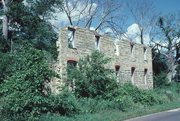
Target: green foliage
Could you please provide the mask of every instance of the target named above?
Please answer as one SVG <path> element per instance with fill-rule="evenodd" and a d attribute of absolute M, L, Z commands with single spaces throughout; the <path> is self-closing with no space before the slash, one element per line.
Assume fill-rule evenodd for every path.
<path fill-rule="evenodd" d="M 180 93 L 180 83 L 176 83 L 176 90 L 179 95 Z"/>
<path fill-rule="evenodd" d="M 172 101 L 180 100 L 180 83 L 176 82 L 172 82 L 167 85 L 165 85 L 157 88 L 156 87 L 154 91 L 160 95 L 161 97 L 165 97 L 167 100 Z"/>
<path fill-rule="evenodd" d="M 96 97 L 100 97 L 105 98 L 107 94 L 114 90 L 117 86 L 116 80 L 113 78 L 112 73 L 113 75 L 113 70 L 105 68 L 105 64 L 107 64 L 110 60 L 110 59 L 103 56 L 105 55 L 97 51 L 96 51 L 84 58 L 79 60 L 78 64 L 78 68 L 76 68 L 68 67 L 68 81 L 70 80 L 75 82 L 75 87 L 74 92 L 77 96 L 82 97 L 89 97 L 93 98 Z"/>
<path fill-rule="evenodd" d="M 133 118 L 146 115 L 155 113 L 165 111 L 172 109 L 175 109 L 180 107 L 180 105 L 179 101 L 175 102 L 167 103 L 160 105 L 158 105 L 147 107 L 136 108 L 131 110 L 128 110 L 128 112 L 122 112 L 118 110 L 107 110 L 100 112 L 94 113 L 90 113 L 77 115 L 74 117 L 67 117 L 56 114 L 49 114 L 41 116 L 41 119 L 38 121 L 124 121 L 124 120 Z"/>
<path fill-rule="evenodd" d="M 177 67 L 176 68 L 176 74 L 174 78 L 174 79 L 176 82 L 180 82 L 180 58 L 179 60 L 178 64 L 179 63 Z"/>
<path fill-rule="evenodd" d="M 124 99 L 125 97 L 125 99 L 129 97 L 129 101 L 131 104 L 131 98 L 134 103 L 139 103 L 143 105 L 152 105 L 159 104 L 163 103 L 163 98 L 160 97 L 155 93 L 149 90 L 144 90 L 140 89 L 135 86 L 134 86 L 130 83 L 126 83 L 121 85 L 120 85 L 117 92 L 117 97 L 115 97 L 115 100 L 119 101 L 123 100 L 125 101 Z M 128 106 L 128 103 L 129 102 L 124 102 L 127 103 Z"/>
<path fill-rule="evenodd" d="M 157 75 L 161 73 L 165 73 L 169 70 L 167 70 L 168 68 L 166 63 L 167 59 L 163 54 L 157 53 L 158 50 L 155 48 L 152 49 L 153 59 L 154 57 L 153 62 L 153 71 L 155 75 Z"/>
<path fill-rule="evenodd" d="M 155 88 L 162 87 L 166 85 L 168 85 L 168 81 L 167 76 L 165 73 L 161 73 L 157 75 L 155 75 L 153 76 L 153 80 L 154 82 L 153 83 Z"/>
<path fill-rule="evenodd" d="M 125 111 L 136 106 L 138 104 L 145 106 L 160 104 L 164 102 L 162 98 L 152 91 L 147 90 L 143 90 L 136 87 L 129 83 L 121 84 L 118 85 L 114 78 L 112 78 L 113 76 L 113 71 L 105 68 L 105 64 L 107 64 L 110 60 L 109 58 L 105 58 L 103 54 L 98 52 L 99 51 L 95 51 L 95 52 L 83 59 L 80 59 L 78 63 L 78 68 L 77 66 L 76 68 L 74 63 L 68 64 L 67 72 L 68 74 L 68 84 L 72 84 L 71 88 L 72 87 L 74 92 L 79 98 L 79 102 L 82 108 L 82 112 L 91 113 L 98 111 L 112 109 L 117 109 L 123 111 Z M 75 82 L 75 85 L 73 85 L 73 82 Z M 88 97 L 86 98 L 81 98 L 83 97 Z"/>
<path fill-rule="evenodd" d="M 125 100 L 123 103 L 117 102 L 119 101 L 109 100 L 100 99 L 86 98 L 81 98 L 79 99 L 78 100 L 79 104 L 81 108 L 81 113 L 92 113 L 99 112 L 107 110 L 111 110 L 115 109 L 123 111 L 126 109 L 130 108 L 129 107 L 125 107 L 125 105 L 128 106 L 125 104 Z"/>
<path fill-rule="evenodd" d="M 0 75 L 1 82 L 0 87 L 1 88 L 0 93 L 1 99 L 0 97 L 0 102 L 5 102 L 1 104 L 1 105 L 3 114 L 7 114 L 7 116 L 12 118 L 12 120 L 35 120 L 36 118 L 40 113 L 41 112 L 46 111 L 45 105 L 44 104 L 48 101 L 47 98 L 50 93 L 48 87 L 45 86 L 45 83 L 49 82 L 51 78 L 55 76 L 55 73 L 49 69 L 47 60 L 44 52 L 33 48 L 29 45 L 29 47 L 27 44 L 27 46 L 20 49 L 15 52 L 11 53 L 1 53 L 2 56 L 0 64 L 1 64 L 0 72 L 2 72 Z"/>
<path fill-rule="evenodd" d="M 59 94 L 55 95 L 51 95 L 49 98 L 49 102 L 48 106 L 49 108 L 49 112 L 54 113 L 60 113 L 62 115 L 72 116 L 73 115 L 79 113 L 80 109 L 79 105 L 74 95 L 70 92 L 66 90 L 64 91 Z"/>
<path fill-rule="evenodd" d="M 14 50 L 26 40 L 27 42 L 32 44 L 34 48 L 41 50 L 45 50 L 51 54 L 54 58 L 57 56 L 56 46 L 55 43 L 58 37 L 49 21 L 48 23 L 49 18 L 52 18 L 52 12 L 54 12 L 57 7 L 60 8 L 62 4 L 62 0 L 45 0 L 47 1 L 41 0 L 37 0 L 39 1 L 33 0 L 27 0 L 25 1 L 21 0 L 15 1 L 16 0 L 13 1 L 8 3 L 9 10 L 6 14 L 8 15 L 9 22 L 8 24 L 11 29 L 8 33 L 8 39 L 12 41 L 14 43 L 10 43 L 8 44 L 12 46 L 7 49 L 12 50 Z M 6 43 L 3 44 L 7 45 Z"/>

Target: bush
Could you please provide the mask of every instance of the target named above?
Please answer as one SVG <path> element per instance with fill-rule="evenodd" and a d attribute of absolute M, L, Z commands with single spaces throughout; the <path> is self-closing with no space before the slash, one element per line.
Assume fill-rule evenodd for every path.
<path fill-rule="evenodd" d="M 140 89 L 135 86 L 134 86 L 130 83 L 126 83 L 124 84 L 120 84 L 119 86 L 117 95 L 118 95 L 115 99 L 115 100 L 119 100 L 120 98 L 120 101 L 122 97 L 122 100 L 125 96 L 130 97 L 130 100 L 132 97 L 132 101 L 135 103 L 139 103 L 145 105 L 150 105 L 159 104 L 163 103 L 163 99 L 158 96 L 157 94 L 152 91 L 148 90 L 144 90 Z"/>
<path fill-rule="evenodd" d="M 154 91 L 160 95 L 162 97 L 164 97 L 170 101 L 179 100 L 180 100 L 179 96 L 180 92 L 180 83 L 176 82 L 173 82 L 169 83 L 169 84 L 165 86 L 161 86 L 160 88 L 156 88 Z"/>
<path fill-rule="evenodd" d="M 124 99 L 122 100 L 106 100 L 102 99 L 86 98 L 80 98 L 78 101 L 80 105 L 81 108 L 81 112 L 84 113 L 93 113 L 100 112 L 108 110 L 111 110 L 118 109 L 116 110 L 127 111 L 125 110 L 132 106 L 133 102 L 131 100 L 130 101 L 128 97 L 124 97 Z"/>
<path fill-rule="evenodd" d="M 51 95 L 49 98 L 49 104 L 47 104 L 49 108 L 49 112 L 56 113 L 61 113 L 59 114 L 64 115 L 71 116 L 80 112 L 80 108 L 78 103 L 74 95 L 70 92 L 66 90 L 64 91 L 59 94 L 55 95 Z"/>
<path fill-rule="evenodd" d="M 91 98 L 80 98 L 79 101 L 79 103 L 81 107 L 81 112 L 84 113 L 93 113 L 98 112 L 104 110 L 110 109 L 112 107 L 108 106 L 112 103 L 111 102 L 107 100 L 103 100 L 101 99 L 99 100 Z"/>
<path fill-rule="evenodd" d="M 41 112 L 45 112 L 48 110 L 45 106 L 46 102 L 48 101 L 49 91 L 48 87 L 45 86 L 45 83 L 49 82 L 52 77 L 56 75 L 55 74 L 52 70 L 49 69 L 47 60 L 44 52 L 33 48 L 31 45 L 24 47 L 16 50 L 16 52 L 1 54 L 4 55 L 1 61 L 1 65 L 6 64 L 8 65 L 0 67 L 2 73 L 0 75 L 1 79 L 0 89 L 1 87 L 0 94 L 0 102 L 3 102 L 0 104 L 1 110 L 2 113 L 3 111 L 3 114 L 7 114 L 7 117 L 11 118 L 11 120 L 19 120 L 17 121 L 26 120 L 36 120 L 38 116 L 39 116 Z M 8 60 L 10 61 L 3 61 L 3 59 Z M 43 93 L 47 91 L 47 94 Z"/>
<path fill-rule="evenodd" d="M 117 86 L 116 80 L 114 79 L 112 75 L 114 71 L 110 69 L 105 68 L 105 65 L 111 60 L 110 58 L 106 58 L 103 54 L 97 51 L 96 51 L 91 54 L 91 55 L 79 60 L 78 64 L 78 68 L 71 68 L 71 66 L 67 66 L 70 67 L 66 70 L 68 70 L 68 80 L 72 80 L 75 82 L 74 93 L 79 97 L 91 97 L 89 98 L 102 97 L 100 98 L 107 97 L 104 95 L 107 95 L 114 90 Z"/>
<path fill-rule="evenodd" d="M 155 88 L 162 87 L 166 85 L 168 85 L 168 81 L 167 76 L 165 73 L 161 73 L 157 75 L 154 75 L 153 78 L 154 82 L 153 83 Z"/>
<path fill-rule="evenodd" d="M 131 108 L 135 107 L 135 105 L 131 96 L 119 96 L 115 98 L 115 101 L 118 105 L 118 109 L 124 111 L 125 111 L 129 109 L 133 109 Z"/>
<path fill-rule="evenodd" d="M 78 99 L 78 101 L 80 104 L 81 109 L 83 113 L 87 113 L 100 112 L 105 110 L 109 110 L 116 109 L 123 111 L 127 111 L 128 110 L 136 107 L 140 105 L 145 106 L 151 106 L 157 104 L 161 104 L 165 102 L 164 98 L 158 96 L 155 92 L 148 90 L 143 90 L 136 87 L 129 83 L 124 83 L 126 84 L 120 84 L 119 87 L 110 95 L 114 95 L 114 97 L 112 97 L 109 99 L 105 99 L 100 97 L 94 98 L 82 98 Z M 113 94 L 114 93 L 116 94 Z"/>

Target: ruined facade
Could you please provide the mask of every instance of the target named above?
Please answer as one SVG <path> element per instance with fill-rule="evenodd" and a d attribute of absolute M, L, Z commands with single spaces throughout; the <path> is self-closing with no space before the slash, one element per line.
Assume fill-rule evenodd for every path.
<path fill-rule="evenodd" d="M 65 27 L 60 30 L 59 41 L 58 39 L 57 44 L 59 55 L 57 61 L 54 65 L 55 70 L 62 76 L 66 71 L 67 63 L 72 63 L 76 65 L 78 61 L 78 59 L 84 57 L 89 54 L 94 50 L 98 50 L 104 53 L 108 57 L 112 58 L 112 60 L 107 66 L 107 67 L 115 70 L 115 72 L 114 76 L 118 77 L 117 78 L 117 81 L 121 83 L 130 81 L 135 85 L 140 88 L 145 89 L 151 89 L 153 88 L 152 65 L 152 59 L 151 48 L 144 45 L 131 42 L 125 41 L 120 40 L 114 44 L 114 38 L 112 38 L 106 35 L 101 35 L 94 31 L 85 28 L 73 27 Z M 57 92 L 56 87 L 60 85 L 62 81 L 63 77 L 59 83 L 57 80 L 51 83 L 52 88 L 55 93 Z"/>

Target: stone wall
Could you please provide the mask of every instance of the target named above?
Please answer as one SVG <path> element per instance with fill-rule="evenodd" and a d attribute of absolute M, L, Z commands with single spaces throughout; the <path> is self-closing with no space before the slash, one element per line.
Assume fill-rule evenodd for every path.
<path fill-rule="evenodd" d="M 56 87 L 62 84 L 63 84 L 62 80 L 65 80 L 65 76 L 62 76 L 66 74 L 67 61 L 71 60 L 72 61 L 78 61 L 78 59 L 83 57 L 89 54 L 98 48 L 94 47 L 98 44 L 96 40 L 98 36 L 99 38 L 99 50 L 104 53 L 108 57 L 113 58 L 112 62 L 106 66 L 117 71 L 115 75 L 120 83 L 131 81 L 133 84 L 140 88 L 145 89 L 152 89 L 153 87 L 152 66 L 152 59 L 151 48 L 143 45 L 126 41 L 119 40 L 115 45 L 114 42 L 114 38 L 112 38 L 106 35 L 101 35 L 94 31 L 85 28 L 73 27 L 65 27 L 60 30 L 59 41 L 58 39 L 57 44 L 59 55 L 57 61 L 54 65 L 54 69 L 61 75 L 61 80 L 51 82 L 51 85 L 55 93 L 57 92 Z M 69 48 L 68 46 L 69 30 L 74 31 L 73 36 L 73 45 L 74 47 Z"/>

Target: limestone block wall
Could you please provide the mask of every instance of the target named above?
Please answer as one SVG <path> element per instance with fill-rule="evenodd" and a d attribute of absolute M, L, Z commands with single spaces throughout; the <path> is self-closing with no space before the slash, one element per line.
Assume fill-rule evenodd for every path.
<path fill-rule="evenodd" d="M 106 66 L 108 67 L 115 70 L 115 76 L 117 76 L 117 78 L 118 82 L 122 83 L 127 82 L 131 82 L 138 87 L 144 89 L 152 89 L 153 87 L 152 66 L 152 59 L 151 48 L 140 44 L 134 43 L 128 41 L 124 41 L 120 40 L 114 44 L 114 38 L 112 38 L 106 35 L 101 35 L 94 31 L 85 28 L 73 27 L 65 27 L 60 29 L 59 40 L 58 39 L 57 44 L 59 55 L 57 61 L 54 65 L 54 70 L 60 74 L 62 78 L 61 78 L 60 82 L 56 82 L 57 80 L 53 82 L 52 87 L 54 90 L 59 84 L 63 84 L 62 81 L 64 80 L 66 73 L 67 61 L 78 61 L 78 59 L 84 57 L 89 54 L 93 51 L 97 49 L 97 37 L 99 37 L 98 46 L 99 51 L 103 52 L 108 57 L 112 58 L 112 62 L 111 62 Z M 68 41 L 69 35 L 68 31 L 73 29 L 73 47 L 71 48 L 68 47 Z"/>

